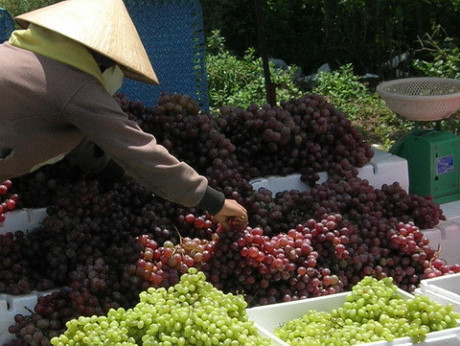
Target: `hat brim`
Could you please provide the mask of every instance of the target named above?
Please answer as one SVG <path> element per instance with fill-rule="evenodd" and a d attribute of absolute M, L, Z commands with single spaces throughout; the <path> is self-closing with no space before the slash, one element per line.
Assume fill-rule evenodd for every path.
<path fill-rule="evenodd" d="M 130 17 L 123 0 L 66 0 L 15 17 L 15 20 L 20 27 L 27 28 L 31 23 L 51 30 L 69 38 L 115 61 L 120 67 L 127 78 L 154 85 L 159 85 L 158 80 L 135 26 Z"/>

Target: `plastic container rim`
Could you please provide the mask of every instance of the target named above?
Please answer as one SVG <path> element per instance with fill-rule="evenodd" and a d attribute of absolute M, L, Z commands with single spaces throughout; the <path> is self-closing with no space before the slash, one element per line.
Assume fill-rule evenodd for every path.
<path fill-rule="evenodd" d="M 378 85 L 376 89 L 378 93 L 383 97 L 381 98 L 390 97 L 395 99 L 411 101 L 409 100 L 426 101 L 441 100 L 445 99 L 460 98 L 460 91 L 454 93 L 439 95 L 404 95 L 392 92 L 385 89 L 394 85 L 407 84 L 417 82 L 423 82 L 427 81 L 440 82 L 447 83 L 448 82 L 459 87 L 460 89 L 460 80 L 450 78 L 430 77 L 413 77 L 411 78 L 405 78 L 392 80 L 383 82 Z"/>

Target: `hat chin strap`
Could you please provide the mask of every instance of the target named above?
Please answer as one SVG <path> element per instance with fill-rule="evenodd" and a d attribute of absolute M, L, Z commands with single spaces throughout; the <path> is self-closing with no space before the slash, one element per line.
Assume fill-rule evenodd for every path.
<path fill-rule="evenodd" d="M 120 66 L 116 65 L 116 64 L 108 68 L 102 73 L 102 77 L 104 82 L 104 85 L 106 90 L 110 95 L 114 95 L 115 94 L 117 90 L 119 90 L 122 85 L 124 75 L 122 71 L 119 67 Z"/>

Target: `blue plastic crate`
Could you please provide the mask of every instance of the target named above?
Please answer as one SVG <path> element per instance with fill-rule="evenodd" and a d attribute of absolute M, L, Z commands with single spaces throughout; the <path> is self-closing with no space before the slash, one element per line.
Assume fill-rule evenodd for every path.
<path fill-rule="evenodd" d="M 11 34 L 14 29 L 14 23 L 11 16 L 7 10 L 3 8 L 0 7 L 0 43 L 2 43 L 7 40 L 8 40 Z"/>
<path fill-rule="evenodd" d="M 208 100 L 208 89 L 205 62 L 205 45 L 203 27 L 202 9 L 198 0 L 125 0 L 125 3 L 148 54 L 160 83 L 159 87 L 127 79 L 126 78 L 120 91 L 124 93 L 132 100 L 139 100 L 147 106 L 154 106 L 162 92 L 188 94 L 197 101 L 203 111 L 208 111 L 209 107 Z"/>

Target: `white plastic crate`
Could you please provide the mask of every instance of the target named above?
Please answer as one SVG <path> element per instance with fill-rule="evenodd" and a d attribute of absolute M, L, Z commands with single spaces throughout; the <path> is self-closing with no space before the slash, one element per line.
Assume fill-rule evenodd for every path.
<path fill-rule="evenodd" d="M 428 297 L 432 300 L 440 304 L 445 305 L 451 304 L 453 307 L 455 312 L 460 313 L 460 306 L 459 302 L 454 299 L 451 298 L 447 295 L 446 295 L 439 290 L 437 289 L 433 289 L 430 287 L 424 288 L 418 287 L 418 288 L 414 290 L 414 294 L 419 294 L 424 295 Z"/>
<path fill-rule="evenodd" d="M 5 214 L 5 221 L 2 223 L 0 223 L 0 235 L 8 232 L 14 232 L 18 230 L 24 231 L 31 230 L 39 226 L 42 221 L 46 216 L 46 208 L 39 208 L 35 209 L 21 209 L 9 212 Z"/>
<path fill-rule="evenodd" d="M 409 186 L 408 169 L 407 160 L 392 154 L 374 148 L 374 156 L 370 162 L 363 167 L 358 169 L 358 176 L 369 181 L 369 184 L 380 190 L 384 183 L 390 185 L 397 181 L 404 190 L 408 191 Z M 292 189 L 300 191 L 306 191 L 310 188 L 300 180 L 300 174 L 296 173 L 282 177 L 280 176 L 271 176 L 252 179 L 250 183 L 256 190 L 263 187 L 271 191 L 273 195 L 278 192 Z M 328 176 L 326 172 L 319 172 L 320 179 L 316 182 L 320 184 L 326 181 Z"/>
<path fill-rule="evenodd" d="M 0 346 L 14 339 L 14 335 L 9 333 L 8 330 L 9 326 L 14 325 L 14 318 L 16 314 L 30 315 L 34 308 L 36 304 L 38 297 L 52 292 L 42 292 L 34 291 L 29 294 L 13 296 L 14 295 L 0 294 Z"/>
<path fill-rule="evenodd" d="M 456 223 L 460 226 L 460 200 L 449 202 L 441 205 L 441 209 L 443 210 L 443 214 L 447 217 L 445 218 L 449 220 Z"/>
<path fill-rule="evenodd" d="M 371 185 L 378 189 L 384 184 L 392 185 L 395 182 L 399 182 L 400 186 L 407 192 L 409 189 L 409 182 L 408 163 L 406 159 L 400 157 L 384 151 L 373 148 L 374 156 L 371 160 L 370 163 L 359 169 L 359 173 L 358 176 L 363 179 L 367 179 Z M 368 169 L 370 165 L 373 169 Z"/>
<path fill-rule="evenodd" d="M 439 288 L 447 291 L 451 293 L 454 298 L 457 300 L 460 305 L 460 273 L 455 274 L 450 274 L 438 277 L 427 279 L 421 280 L 420 284 L 420 288 Z"/>
<path fill-rule="evenodd" d="M 445 235 L 440 228 L 436 226 L 437 227 L 435 227 L 431 229 L 423 229 L 422 232 L 425 238 L 429 239 L 429 244 L 431 248 L 436 249 L 440 248 L 440 247 Z"/>
<path fill-rule="evenodd" d="M 460 225 L 450 222 L 450 220 L 445 221 L 440 221 L 438 225 L 431 229 L 423 229 L 422 231 L 424 236 L 429 240 L 429 247 L 435 250 L 439 250 L 439 258 L 449 265 L 460 263 L 460 252 L 458 251 L 460 242 Z"/>
<path fill-rule="evenodd" d="M 14 323 L 14 316 L 17 314 L 30 314 L 29 310 L 33 310 L 38 297 L 49 292 L 31 292 L 30 294 L 22 295 L 16 295 L 0 294 L 0 346 L 14 339 L 14 336 L 8 332 L 8 327 Z M 6 213 L 6 220 L 0 225 L 0 234 L 5 234 L 9 232 L 22 231 L 28 231 L 38 227 L 46 216 L 46 208 L 41 208 L 37 209 L 22 209 Z"/>
<path fill-rule="evenodd" d="M 441 220 L 434 228 L 422 230 L 424 236 L 429 240 L 429 244 L 432 249 L 439 250 L 439 257 L 449 264 L 459 263 L 460 257 L 460 253 L 458 253 L 458 244 L 460 233 L 460 226 L 454 224 L 448 220 L 446 221 Z"/>
<path fill-rule="evenodd" d="M 438 302 L 442 304 L 453 304 L 455 311 L 460 313 L 460 273 L 455 274 L 450 274 L 428 279 L 422 280 L 417 288 L 417 292 L 429 296 L 433 300 Z"/>
<path fill-rule="evenodd" d="M 260 188 L 264 188 L 270 190 L 274 196 L 278 192 L 289 190 L 307 191 L 310 188 L 300 180 L 301 175 L 297 173 L 284 176 L 270 176 L 262 178 L 256 178 L 251 180 L 250 183 L 256 191 Z M 316 183 L 324 183 L 327 179 L 327 173 L 321 171 L 320 176 L 320 180 Z"/>
<path fill-rule="evenodd" d="M 460 223 L 448 219 L 444 221 L 442 219 L 433 229 L 429 230 L 423 230 L 424 235 L 430 240 L 430 247 L 434 249 L 439 249 L 439 257 L 444 260 L 448 264 L 455 264 L 460 263 L 460 254 L 459 250 L 460 238 Z"/>
<path fill-rule="evenodd" d="M 329 312 L 336 308 L 342 306 L 350 292 L 343 292 L 335 294 L 282 303 L 261 306 L 247 309 L 248 317 L 252 320 L 263 335 L 269 335 L 273 341 L 273 345 L 284 346 L 288 346 L 288 344 L 274 335 L 275 329 L 286 322 L 303 316 L 310 310 L 325 311 Z M 456 346 L 460 345 L 460 326 L 441 331 L 429 333 L 425 341 L 416 345 L 443 345 Z M 373 346 L 382 345 L 413 345 L 409 337 L 395 339 L 393 342 L 380 341 L 364 344 Z M 413 299 L 414 296 L 398 288 L 398 292 L 407 299 Z"/>

